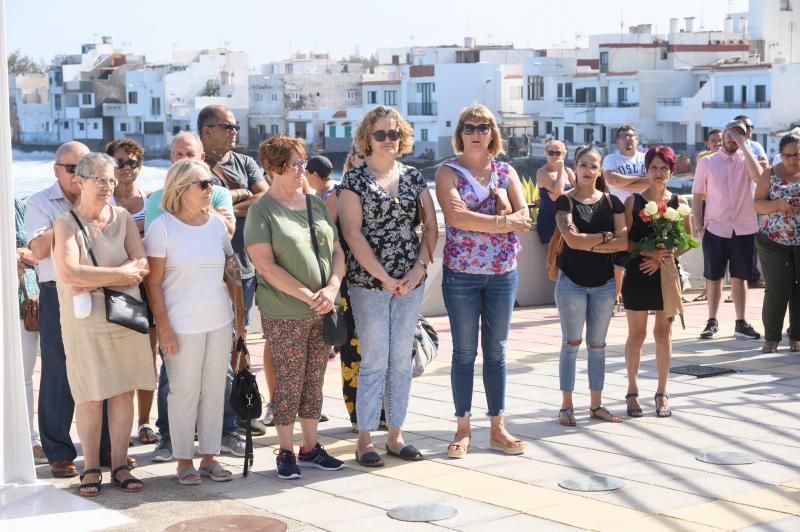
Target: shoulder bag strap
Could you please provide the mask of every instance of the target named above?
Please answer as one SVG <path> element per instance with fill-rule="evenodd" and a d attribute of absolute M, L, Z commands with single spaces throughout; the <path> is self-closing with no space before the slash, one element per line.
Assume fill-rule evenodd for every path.
<path fill-rule="evenodd" d="M 87 251 L 95 267 L 99 265 L 98 264 L 92 250 L 89 238 L 87 233 L 82 223 L 78 217 L 72 209 L 70 213 L 76 222 L 84 238 L 87 247 Z"/>
<path fill-rule="evenodd" d="M 313 221 L 312 207 L 311 200 L 312 196 L 307 193 L 306 198 L 307 213 L 312 244 L 313 245 L 319 268 L 321 282 L 323 287 L 327 284 L 326 277 L 325 277 L 323 265 L 321 260 L 319 246 L 316 237 Z"/>

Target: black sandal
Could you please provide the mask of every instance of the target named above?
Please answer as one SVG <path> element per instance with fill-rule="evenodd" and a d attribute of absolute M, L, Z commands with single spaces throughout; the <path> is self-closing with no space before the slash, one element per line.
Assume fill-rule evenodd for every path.
<path fill-rule="evenodd" d="M 117 478 L 118 472 L 125 470 L 130 472 L 131 468 L 127 465 L 123 465 L 114 469 L 111 475 L 112 481 L 122 489 L 125 493 L 137 493 L 143 490 L 144 488 L 142 481 L 132 476 L 120 482 Z M 135 487 L 131 487 L 131 484 L 139 484 Z"/>
<path fill-rule="evenodd" d="M 629 408 L 626 407 L 628 417 L 643 417 L 643 412 L 641 407 Z M 639 395 L 638 393 L 627 393 L 625 396 L 626 404 L 629 398 L 634 398 L 638 399 Z"/>
<path fill-rule="evenodd" d="M 397 457 L 403 460 L 408 461 L 420 461 L 424 459 L 422 454 L 415 446 L 411 445 L 406 445 L 398 452 L 393 451 L 387 442 L 385 448 L 387 455 Z"/>
<path fill-rule="evenodd" d="M 590 408 L 590 416 L 597 419 L 608 422 L 617 423 L 621 422 L 622 419 L 610 413 L 604 406 L 599 406 L 595 408 Z M 598 412 L 602 412 L 608 415 L 610 419 L 605 418 L 599 415 L 598 416 Z"/>
<path fill-rule="evenodd" d="M 658 405 L 658 400 L 660 396 L 664 400 L 669 400 L 669 395 L 665 393 L 655 393 L 654 400 L 656 405 L 656 409 L 657 417 L 663 418 L 672 416 L 672 412 L 670 408 L 662 406 L 660 408 Z"/>
<path fill-rule="evenodd" d="M 79 495 L 85 497 L 94 497 L 100 494 L 102 486 L 102 473 L 100 469 L 95 468 L 86 470 L 79 477 L 81 482 L 79 489 Z M 85 483 L 82 482 L 85 476 L 92 474 L 96 474 L 100 477 L 97 482 Z M 96 488 L 96 491 L 91 492 L 89 491 L 83 491 L 89 488 Z"/>

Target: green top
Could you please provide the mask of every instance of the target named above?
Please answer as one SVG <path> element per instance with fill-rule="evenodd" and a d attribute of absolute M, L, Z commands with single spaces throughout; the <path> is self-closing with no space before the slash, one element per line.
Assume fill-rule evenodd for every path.
<path fill-rule="evenodd" d="M 314 293 L 324 286 L 321 281 L 319 268 L 314 248 L 311 242 L 307 209 L 296 211 L 285 207 L 270 197 L 265 195 L 249 208 L 244 231 L 245 247 L 261 243 L 270 244 L 277 264 Z M 262 316 L 274 319 L 300 319 L 316 316 L 306 303 L 282 292 L 272 286 L 258 273 L 258 285 L 256 295 L 256 303 Z M 312 196 L 312 214 L 326 280 L 330 277 L 332 267 L 333 243 L 338 240 L 338 234 L 324 204 L 319 198 Z"/>

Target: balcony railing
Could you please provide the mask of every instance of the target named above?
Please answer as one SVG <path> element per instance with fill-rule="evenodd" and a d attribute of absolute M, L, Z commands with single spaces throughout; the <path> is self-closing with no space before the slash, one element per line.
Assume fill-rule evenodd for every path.
<path fill-rule="evenodd" d="M 657 98 L 657 105 L 668 106 L 682 106 L 682 98 Z"/>
<path fill-rule="evenodd" d="M 617 108 L 622 108 L 639 107 L 639 102 L 606 102 L 597 104 L 597 107 L 601 107 L 608 108 L 606 107 Z"/>
<path fill-rule="evenodd" d="M 412 103 L 408 103 L 408 115 L 413 116 L 437 116 L 437 102 L 414 102 Z"/>
<path fill-rule="evenodd" d="M 703 102 L 701 107 L 705 108 L 736 109 L 752 109 L 771 108 L 771 101 L 766 101 L 764 102 Z"/>
<path fill-rule="evenodd" d="M 592 108 L 600 106 L 600 103 L 596 102 L 568 102 L 564 104 L 564 107 L 587 107 Z"/>

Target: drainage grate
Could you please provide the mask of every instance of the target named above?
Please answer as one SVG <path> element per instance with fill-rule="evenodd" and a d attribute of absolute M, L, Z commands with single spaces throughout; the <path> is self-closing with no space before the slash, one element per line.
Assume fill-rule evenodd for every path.
<path fill-rule="evenodd" d="M 702 365 L 687 365 L 685 366 L 674 367 L 669 370 L 672 373 L 694 376 L 698 378 L 703 378 L 738 372 L 737 370 L 720 366 Z"/>

